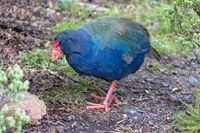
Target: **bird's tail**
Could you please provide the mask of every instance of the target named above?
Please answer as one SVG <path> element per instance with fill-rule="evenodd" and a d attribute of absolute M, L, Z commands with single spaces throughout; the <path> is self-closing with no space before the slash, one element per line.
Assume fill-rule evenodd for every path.
<path fill-rule="evenodd" d="M 151 58 L 155 58 L 156 60 L 160 61 L 161 57 L 159 53 L 151 46 L 150 47 L 150 48 L 147 54 L 147 56 Z"/>

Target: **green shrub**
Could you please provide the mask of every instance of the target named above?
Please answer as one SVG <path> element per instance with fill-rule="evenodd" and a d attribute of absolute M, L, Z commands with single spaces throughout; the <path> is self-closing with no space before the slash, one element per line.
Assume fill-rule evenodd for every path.
<path fill-rule="evenodd" d="M 175 128 L 177 128 L 183 132 L 192 133 L 199 133 L 200 131 L 200 89 L 196 89 L 194 93 L 194 94 L 196 101 L 195 105 L 194 106 L 190 104 L 188 104 L 184 102 L 182 103 L 187 107 L 187 111 L 185 112 L 179 112 L 174 115 L 175 124 Z"/>
<path fill-rule="evenodd" d="M 31 117 L 27 116 L 25 112 L 20 110 L 21 109 L 14 109 L 14 112 L 10 114 L 9 111 L 7 104 L 20 102 L 19 101 L 23 98 L 22 97 L 19 93 L 19 92 L 23 92 L 27 91 L 29 87 L 29 83 L 27 80 L 23 82 L 22 80 L 24 75 L 22 70 L 21 70 L 20 66 L 16 64 L 12 67 L 9 67 L 5 73 L 3 70 L 0 70 L 0 97 L 3 99 L 5 99 L 3 104 L 0 108 L 0 133 L 1 133 L 6 130 L 12 130 L 17 129 L 15 130 L 19 131 L 23 128 L 21 127 L 28 122 L 29 122 L 30 118 Z"/>
<path fill-rule="evenodd" d="M 195 47 L 200 46 L 200 18 L 199 20 L 200 14 L 200 1 L 198 0 L 174 0 L 171 7 L 168 11 L 168 13 L 167 17 L 169 21 L 170 26 L 172 31 L 174 31 L 178 36 L 177 42 L 181 44 L 181 48 L 183 48 L 186 52 L 191 50 Z"/>

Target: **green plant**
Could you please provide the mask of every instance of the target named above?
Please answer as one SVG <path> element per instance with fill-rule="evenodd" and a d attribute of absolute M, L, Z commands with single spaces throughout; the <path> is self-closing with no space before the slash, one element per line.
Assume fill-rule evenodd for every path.
<path fill-rule="evenodd" d="M 54 32 L 59 32 L 65 29 L 74 29 L 81 25 L 81 21 L 76 19 L 66 19 L 68 20 L 59 23 L 55 25 L 54 30 Z"/>
<path fill-rule="evenodd" d="M 85 5 L 85 4 L 81 6 L 78 2 L 71 0 L 59 0 L 56 5 L 56 10 L 64 12 L 68 17 L 79 18 L 79 19 L 88 18 L 88 16 L 89 16 L 93 13 L 91 8 L 87 5 Z"/>
<path fill-rule="evenodd" d="M 47 70 L 59 72 L 60 71 L 65 72 L 70 76 L 74 76 L 76 73 L 75 72 L 69 65 L 66 61 L 64 56 L 56 61 L 56 64 L 50 61 L 50 55 L 49 53 L 50 49 L 36 49 L 38 50 L 27 52 L 28 53 L 23 52 L 19 52 L 19 57 L 24 61 L 28 62 L 32 65 L 33 65 L 38 68 L 40 68 L 47 69 Z"/>
<path fill-rule="evenodd" d="M 151 65 L 153 65 L 156 69 L 160 69 L 161 67 L 160 63 L 158 63 L 160 62 L 155 59 L 153 59 L 151 63 Z"/>
<path fill-rule="evenodd" d="M 190 51 L 195 47 L 200 47 L 200 18 L 199 20 L 200 14 L 200 1 L 198 0 L 175 0 L 172 4 L 171 8 L 168 11 L 167 17 L 169 21 L 170 26 L 172 31 L 174 31 L 178 36 L 177 43 L 178 41 L 181 45 L 181 48 L 185 50 L 183 51 Z"/>
<path fill-rule="evenodd" d="M 64 10 L 68 10 L 66 9 L 70 8 L 70 4 L 72 3 L 72 0 L 59 0 L 56 5 L 56 9 L 60 11 Z"/>
<path fill-rule="evenodd" d="M 27 80 L 23 82 L 22 80 L 24 75 L 23 76 L 23 72 L 20 67 L 20 66 L 16 64 L 12 67 L 9 67 L 5 73 L 3 70 L 0 70 L 0 96 L 3 100 L 3 104 L 0 108 L 0 133 L 1 133 L 6 130 L 11 129 L 15 129 L 18 131 L 20 131 L 21 130 L 23 125 L 30 121 L 29 115 L 28 117 L 25 112 L 20 110 L 21 109 L 15 109 L 13 113 L 10 113 L 7 104 L 20 102 L 19 101 L 22 99 L 22 95 L 18 92 L 23 92 L 27 91 L 29 87 L 29 83 Z"/>
<path fill-rule="evenodd" d="M 181 102 L 187 107 L 187 111 L 185 112 L 179 112 L 177 113 L 173 116 L 175 121 L 175 128 L 177 128 L 182 131 L 184 132 L 191 133 L 196 133 L 200 132 L 200 89 L 196 89 L 194 93 L 194 94 L 196 101 L 195 105 L 194 106 L 190 104 L 188 104 L 184 102 Z"/>

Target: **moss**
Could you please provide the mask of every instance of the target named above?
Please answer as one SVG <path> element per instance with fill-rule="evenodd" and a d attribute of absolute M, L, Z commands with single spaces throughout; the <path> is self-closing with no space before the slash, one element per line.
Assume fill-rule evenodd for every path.
<path fill-rule="evenodd" d="M 89 87 L 89 85 L 88 84 L 82 83 L 75 83 L 71 81 L 67 82 L 69 83 L 62 82 L 58 85 L 54 86 L 52 90 L 50 90 L 39 93 L 39 97 L 45 101 L 48 102 L 56 101 L 65 102 L 69 102 L 69 101 L 77 104 L 81 106 L 83 106 L 85 103 L 86 102 L 85 97 L 83 94 L 84 91 L 87 91 L 84 89 Z"/>

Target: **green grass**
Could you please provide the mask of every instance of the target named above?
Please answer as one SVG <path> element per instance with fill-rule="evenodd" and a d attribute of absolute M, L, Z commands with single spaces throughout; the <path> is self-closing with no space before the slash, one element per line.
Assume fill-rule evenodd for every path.
<path fill-rule="evenodd" d="M 185 103 L 187 102 L 182 102 L 187 108 L 188 109 L 184 112 L 179 112 L 175 114 L 174 113 L 174 117 L 173 115 L 175 121 L 174 126 L 174 127 L 179 129 L 180 130 L 182 131 L 180 132 L 191 133 L 199 133 L 200 131 L 200 89 L 196 89 L 194 93 L 194 94 L 196 101 L 195 105 L 189 104 Z"/>
<path fill-rule="evenodd" d="M 93 16 L 97 15 L 92 9 L 90 6 L 86 5 L 81 6 L 81 5 L 76 2 L 72 0 L 59 0 L 56 4 L 55 8 L 57 11 L 61 11 L 62 12 L 67 16 L 69 17 L 67 18 L 79 18 L 80 20 L 88 18 L 89 16 Z"/>
<path fill-rule="evenodd" d="M 38 50 L 28 52 L 28 53 L 23 52 L 19 52 L 19 57 L 24 61 L 28 62 L 29 64 L 34 66 L 38 68 L 45 68 L 50 70 L 51 71 L 60 71 L 67 72 L 69 76 L 74 76 L 76 73 L 69 65 L 66 61 L 64 56 L 61 58 L 57 60 L 56 64 L 52 63 L 50 60 L 50 49 L 36 49 Z"/>
<path fill-rule="evenodd" d="M 161 69 L 161 65 L 160 65 L 159 61 L 158 61 L 155 59 L 153 59 L 151 63 L 151 65 L 152 65 L 157 69 Z"/>
<path fill-rule="evenodd" d="M 79 106 L 83 106 L 85 103 L 86 102 L 85 97 L 82 92 L 83 91 L 81 91 L 76 88 L 73 88 L 71 87 L 75 85 L 71 82 L 68 84 L 61 83 L 60 86 L 54 87 L 54 89 L 46 91 L 41 92 L 38 94 L 40 98 L 41 99 L 45 101 L 46 102 L 57 102 L 55 101 L 63 102 L 67 102 L 71 101 L 70 102 L 78 105 Z"/>
<path fill-rule="evenodd" d="M 50 101 L 59 101 L 64 102 L 66 98 L 67 94 L 66 95 L 67 89 L 59 88 L 54 88 L 53 90 L 49 91 L 43 91 L 43 92 L 39 94 L 39 97 L 47 102 Z"/>
<path fill-rule="evenodd" d="M 59 23 L 55 25 L 54 30 L 54 32 L 59 32 L 65 29 L 75 29 L 81 25 L 83 23 L 79 20 L 75 19 L 66 19 L 68 20 Z"/>

